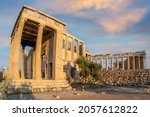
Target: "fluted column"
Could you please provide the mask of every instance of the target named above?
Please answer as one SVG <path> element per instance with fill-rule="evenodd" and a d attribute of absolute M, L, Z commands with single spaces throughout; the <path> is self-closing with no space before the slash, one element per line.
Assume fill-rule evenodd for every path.
<path fill-rule="evenodd" d="M 32 79 L 35 79 L 35 72 L 36 66 L 35 53 L 35 47 L 33 47 L 32 62 Z"/>
<path fill-rule="evenodd" d="M 119 69 L 118 58 L 117 56 L 116 58 L 116 63 L 117 69 Z"/>
<path fill-rule="evenodd" d="M 133 55 L 133 71 L 135 68 L 135 57 Z"/>
<path fill-rule="evenodd" d="M 35 53 L 36 57 L 36 69 L 35 72 L 36 70 L 35 76 L 36 74 L 36 79 L 41 79 L 41 50 L 42 40 L 43 32 L 43 28 L 44 26 L 40 24 L 39 26 L 37 38 L 36 45 L 36 55 Z"/>
<path fill-rule="evenodd" d="M 13 43 L 12 39 L 13 41 L 13 37 L 12 37 L 10 45 L 10 49 L 9 60 L 9 75 L 11 79 L 13 74 L 12 73 L 12 67 L 11 69 L 12 65 L 12 53 Z"/>
<path fill-rule="evenodd" d="M 77 39 L 77 58 L 79 58 L 79 41 Z"/>
<path fill-rule="evenodd" d="M 111 70 L 113 70 L 113 58 L 111 58 Z"/>
<path fill-rule="evenodd" d="M 124 70 L 124 57 L 122 57 L 122 70 Z"/>
<path fill-rule="evenodd" d="M 45 70 L 45 80 L 48 80 L 48 47 L 47 46 L 49 45 L 46 45 L 45 52 L 44 62 Z"/>
<path fill-rule="evenodd" d="M 50 53 L 51 52 L 50 49 L 51 51 L 50 44 L 50 39 L 47 46 L 47 70 L 48 74 L 47 72 L 48 77 L 48 81 L 51 77 L 51 73 L 52 75 L 50 65 L 51 64 L 50 57 L 51 56 Z M 64 44 L 64 46 L 65 46 L 65 45 Z"/>
<path fill-rule="evenodd" d="M 101 64 L 100 62 L 102 69 L 103 71 L 103 63 L 102 58 L 100 58 Z"/>
<path fill-rule="evenodd" d="M 138 69 L 141 69 L 140 59 L 140 55 L 138 58 Z"/>
<path fill-rule="evenodd" d="M 128 70 L 130 70 L 130 59 L 129 55 L 127 60 L 128 64 Z"/>
<path fill-rule="evenodd" d="M 82 51 L 82 55 L 85 56 L 85 49 L 86 47 L 84 43 L 83 42 Z"/>
<path fill-rule="evenodd" d="M 19 61 L 20 47 L 22 35 L 23 30 L 25 22 L 25 19 L 21 18 L 19 22 L 18 28 L 15 33 L 14 37 L 12 41 L 13 41 L 12 43 L 10 53 L 11 51 L 10 55 L 11 53 L 10 57 L 11 55 L 10 60 L 11 58 L 10 62 L 11 60 L 10 66 L 11 64 L 10 69 L 10 77 L 13 78 L 18 79 L 20 78 L 19 71 Z"/>
<path fill-rule="evenodd" d="M 25 62 L 24 64 L 25 51 L 25 47 L 26 46 L 22 45 L 22 59 L 21 72 L 21 79 L 25 79 L 24 74 L 24 66 Z"/>
<path fill-rule="evenodd" d="M 72 39 L 71 46 L 71 60 L 73 63 L 74 59 L 74 39 Z"/>
<path fill-rule="evenodd" d="M 106 70 L 108 70 L 108 58 L 106 58 Z"/>
<path fill-rule="evenodd" d="M 144 57 L 142 55 L 141 60 L 141 68 L 144 69 Z"/>

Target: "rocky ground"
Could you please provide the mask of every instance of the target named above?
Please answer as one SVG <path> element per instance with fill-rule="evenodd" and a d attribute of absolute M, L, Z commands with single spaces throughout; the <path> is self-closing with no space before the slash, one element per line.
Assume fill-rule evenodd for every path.
<path fill-rule="evenodd" d="M 87 87 L 85 90 L 81 91 L 70 91 L 52 92 L 41 93 L 31 94 L 20 94 L 8 96 L 7 97 L 6 99 L 9 100 L 150 100 L 150 88 L 146 87 L 122 87 L 116 86 L 118 87 L 110 86 L 108 87 Z"/>

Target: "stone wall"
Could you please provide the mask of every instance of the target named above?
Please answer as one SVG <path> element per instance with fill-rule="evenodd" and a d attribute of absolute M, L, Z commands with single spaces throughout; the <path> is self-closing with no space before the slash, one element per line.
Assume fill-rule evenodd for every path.
<path fill-rule="evenodd" d="M 108 85 L 139 85 L 150 84 L 150 69 L 144 69 L 146 70 L 140 69 L 142 70 L 126 70 L 122 71 L 124 70 L 108 71 L 103 71 L 101 72 L 99 80 L 95 83 L 98 83 Z"/>

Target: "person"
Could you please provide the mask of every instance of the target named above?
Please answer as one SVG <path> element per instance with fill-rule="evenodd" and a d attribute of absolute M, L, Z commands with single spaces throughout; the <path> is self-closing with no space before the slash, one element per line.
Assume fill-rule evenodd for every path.
<path fill-rule="evenodd" d="M 3 70 L 2 75 L 2 79 L 5 80 L 8 78 L 8 72 L 6 67 L 4 67 Z"/>

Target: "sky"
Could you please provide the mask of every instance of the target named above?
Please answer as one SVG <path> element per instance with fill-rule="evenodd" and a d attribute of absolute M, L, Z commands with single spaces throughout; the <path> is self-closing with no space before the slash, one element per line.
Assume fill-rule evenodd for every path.
<path fill-rule="evenodd" d="M 95 54 L 113 54 L 120 53 L 141 51 L 145 50 L 147 54 L 146 57 L 146 68 L 150 68 L 150 0 L 0 0 L 0 71 L 4 66 L 9 67 L 9 53 L 10 47 L 11 33 L 17 17 L 22 7 L 22 6 L 26 5 L 34 8 L 44 12 L 66 23 L 68 32 L 76 37 L 80 38 L 82 40 L 86 43 L 86 49 L 90 51 Z"/>

